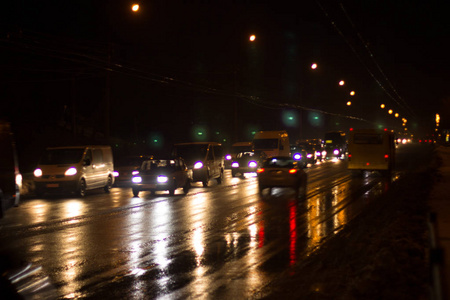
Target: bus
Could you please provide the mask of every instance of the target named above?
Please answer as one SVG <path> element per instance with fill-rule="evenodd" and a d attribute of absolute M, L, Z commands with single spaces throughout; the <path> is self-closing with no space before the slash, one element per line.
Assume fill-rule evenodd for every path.
<path fill-rule="evenodd" d="M 390 174 L 395 164 L 395 138 L 393 133 L 387 130 L 365 129 L 351 129 L 350 131 L 348 143 L 348 169 L 353 170 L 358 172 L 367 170 L 368 171 L 379 171 L 385 174 Z"/>

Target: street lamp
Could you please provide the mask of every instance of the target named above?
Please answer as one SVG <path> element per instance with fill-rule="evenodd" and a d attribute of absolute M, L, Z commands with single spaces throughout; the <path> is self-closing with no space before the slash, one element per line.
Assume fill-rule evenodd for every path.
<path fill-rule="evenodd" d="M 393 112 L 393 110 L 391 109 L 387 112 L 390 114 L 394 113 Z"/>
<path fill-rule="evenodd" d="M 380 106 L 383 110 L 385 108 L 385 104 L 381 104 Z"/>
<path fill-rule="evenodd" d="M 344 82 L 346 81 L 342 80 L 340 82 L 339 80 L 339 85 L 342 86 L 346 83 Z"/>
<path fill-rule="evenodd" d="M 256 37 L 255 35 L 250 35 L 249 39 L 251 42 L 255 41 Z"/>
<path fill-rule="evenodd" d="M 351 104 L 351 101 L 348 101 L 347 104 L 347 106 L 351 106 L 352 102 Z"/>
<path fill-rule="evenodd" d="M 315 70 L 316 68 L 317 70 L 318 65 L 315 63 L 314 62 L 311 66 L 311 69 Z"/>
<path fill-rule="evenodd" d="M 137 12 L 138 11 L 140 7 L 139 4 L 135 3 L 136 4 L 133 4 L 131 8 L 133 12 Z"/>
<path fill-rule="evenodd" d="M 355 91 L 351 91 L 350 94 L 352 96 L 354 96 L 355 95 Z"/>

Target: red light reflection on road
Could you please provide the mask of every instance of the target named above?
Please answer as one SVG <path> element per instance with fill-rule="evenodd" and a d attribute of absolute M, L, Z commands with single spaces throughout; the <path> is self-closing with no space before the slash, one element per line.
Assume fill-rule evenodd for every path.
<path fill-rule="evenodd" d="M 289 206 L 289 214 L 290 222 L 289 220 L 290 228 L 290 243 L 289 252 L 290 262 L 290 266 L 294 265 L 296 261 L 296 250 L 297 230 L 296 222 L 297 216 L 297 208 L 295 203 L 290 201 Z"/>

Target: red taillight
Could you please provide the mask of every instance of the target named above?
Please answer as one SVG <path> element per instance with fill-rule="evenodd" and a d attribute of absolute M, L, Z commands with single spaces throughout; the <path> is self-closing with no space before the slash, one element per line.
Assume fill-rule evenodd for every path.
<path fill-rule="evenodd" d="M 370 164 L 371 163 L 367 162 L 366 165 L 369 166 Z"/>
<path fill-rule="evenodd" d="M 384 156 L 385 159 L 388 159 L 389 157 L 388 153 L 387 155 L 386 153 Z"/>
<path fill-rule="evenodd" d="M 257 169 L 257 173 L 262 173 L 266 170 L 263 168 L 259 168 L 261 169 Z"/>
<path fill-rule="evenodd" d="M 297 169 L 290 169 L 289 172 L 290 174 L 294 174 L 297 173 Z"/>

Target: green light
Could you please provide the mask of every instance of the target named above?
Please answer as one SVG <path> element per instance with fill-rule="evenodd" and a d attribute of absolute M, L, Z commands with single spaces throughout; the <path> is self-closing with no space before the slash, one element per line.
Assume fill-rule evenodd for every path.
<path fill-rule="evenodd" d="M 153 142 L 156 143 L 159 141 L 156 139 L 154 139 Z"/>
<path fill-rule="evenodd" d="M 314 119 L 317 120 L 320 118 L 317 116 L 315 116 Z"/>
<path fill-rule="evenodd" d="M 203 135 L 203 132 L 199 132 L 197 133 L 199 136 Z"/>
<path fill-rule="evenodd" d="M 221 133 L 217 131 L 216 134 L 217 135 L 219 135 Z"/>

